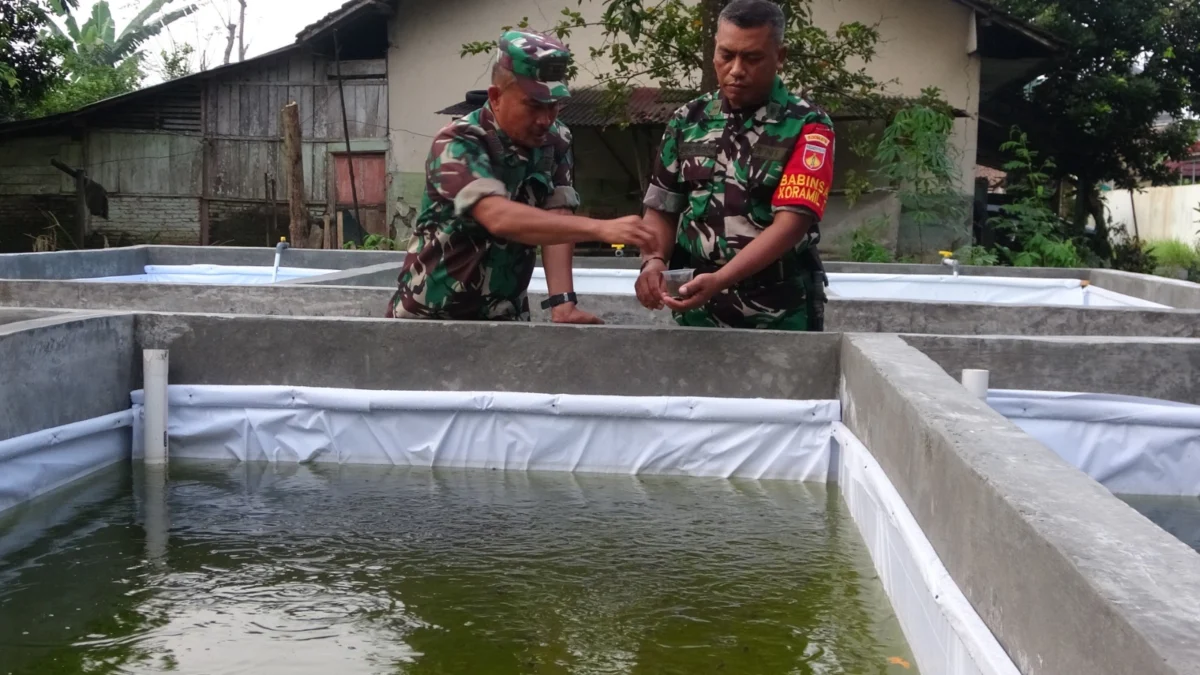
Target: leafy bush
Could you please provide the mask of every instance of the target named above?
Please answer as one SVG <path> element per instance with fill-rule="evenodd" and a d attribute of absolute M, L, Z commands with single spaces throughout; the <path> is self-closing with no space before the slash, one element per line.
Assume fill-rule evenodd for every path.
<path fill-rule="evenodd" d="M 991 251 L 984 247 L 971 245 L 964 247 L 954 253 L 954 258 L 964 265 L 971 266 L 995 266 L 999 264 L 999 256 L 996 252 Z"/>
<path fill-rule="evenodd" d="M 1189 268 L 1197 263 L 1197 252 L 1194 247 L 1177 240 L 1161 240 L 1147 243 L 1147 250 L 1158 265 L 1168 267 Z"/>
<path fill-rule="evenodd" d="M 903 222 L 911 223 L 916 229 L 919 247 L 924 249 L 924 233 L 929 227 L 962 229 L 966 225 L 970 202 L 964 200 L 957 187 L 959 172 L 951 136 L 954 126 L 954 119 L 939 102 L 940 92 L 932 88 L 923 92 L 921 103 L 898 112 L 884 132 L 876 153 L 877 168 L 874 173 L 897 188 L 897 195 L 901 204 Z"/>
<path fill-rule="evenodd" d="M 891 263 L 894 259 L 892 252 L 875 238 L 869 230 L 861 228 L 853 232 L 850 253 L 850 257 L 853 262 L 880 263 Z"/>
<path fill-rule="evenodd" d="M 1009 141 L 1000 146 L 1003 151 L 1012 153 L 1014 159 L 1003 166 L 1011 176 L 1020 177 L 1009 185 L 1008 192 L 1016 198 L 1015 202 L 1001 208 L 1001 216 L 993 219 L 994 228 L 1010 233 L 1017 243 L 1014 248 L 997 247 L 1011 264 L 1018 267 L 1079 267 L 1083 265 L 1081 254 L 1073 241 L 1065 235 L 1065 224 L 1050 206 L 1049 172 L 1056 168 L 1053 160 L 1039 161 L 1037 152 L 1029 148 L 1027 135 L 1014 128 Z"/>
<path fill-rule="evenodd" d="M 374 234 L 370 234 L 364 238 L 364 243 L 360 246 L 354 242 L 345 242 L 344 248 L 352 250 L 373 250 L 392 251 L 399 250 L 398 243 L 393 239 L 382 235 Z"/>
<path fill-rule="evenodd" d="M 1157 264 L 1148 251 L 1148 244 L 1135 236 L 1129 235 L 1124 225 L 1115 226 L 1110 223 L 1109 230 L 1113 239 L 1113 257 L 1111 263 L 1112 269 L 1141 274 L 1153 274 Z"/>

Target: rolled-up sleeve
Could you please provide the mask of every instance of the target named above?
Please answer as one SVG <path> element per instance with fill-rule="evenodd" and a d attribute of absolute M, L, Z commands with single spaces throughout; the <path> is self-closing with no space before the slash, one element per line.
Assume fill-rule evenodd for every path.
<path fill-rule="evenodd" d="M 679 151 L 683 119 L 682 115 L 677 113 L 668 124 L 652 169 L 648 188 L 643 201 L 644 206 L 666 213 L 675 214 L 681 213 L 687 205 L 687 198 L 679 178 Z"/>
<path fill-rule="evenodd" d="M 455 214 L 461 216 L 469 213 L 479 201 L 488 196 L 508 197 L 507 187 L 494 174 L 488 154 L 481 140 L 469 135 L 458 133 L 452 127 L 442 132 L 435 140 L 426 167 L 429 186 L 442 198 L 454 204 Z"/>

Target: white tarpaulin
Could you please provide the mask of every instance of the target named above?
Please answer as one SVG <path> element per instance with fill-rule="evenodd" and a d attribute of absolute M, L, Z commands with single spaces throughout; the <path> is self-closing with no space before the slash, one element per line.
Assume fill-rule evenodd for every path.
<path fill-rule="evenodd" d="M 172 457 L 255 461 L 409 465 L 413 466 L 764 478 L 825 481 L 829 472 L 832 424 L 840 419 L 840 402 L 650 397 L 581 396 L 491 392 L 370 391 L 311 388 L 177 385 L 169 387 L 169 451 Z M 140 456 L 140 421 L 135 420 L 135 456 Z M 140 418 L 141 391 L 132 396 Z"/>
<path fill-rule="evenodd" d="M 939 275 L 857 274 L 829 274 L 831 296 L 860 299 L 889 299 L 893 300 L 1095 307 L 1134 307 L 1167 308 L 1166 306 L 1085 284 L 1078 279 L 1051 279 Z"/>
<path fill-rule="evenodd" d="M 1200 495 L 1200 406 L 1160 400 L 1117 395 L 1005 390 L 991 390 L 988 397 L 989 405 L 1070 463 L 1116 494 L 1173 495 Z"/>
<path fill-rule="evenodd" d="M 921 672 L 927 675 L 1018 675 L 1018 670 L 952 578 L 901 497 L 871 454 L 846 427 L 838 422 L 834 432 L 839 458 L 839 489 L 868 548 Z"/>
<path fill-rule="evenodd" d="M 263 266 L 232 266 L 204 264 L 192 265 L 148 265 L 144 267 L 144 274 L 81 279 L 78 281 L 111 282 L 135 282 L 226 285 L 250 285 L 271 284 L 274 268 Z M 275 282 L 289 281 L 334 273 L 341 270 L 280 267 Z"/>
<path fill-rule="evenodd" d="M 121 460 L 129 457 L 129 428 L 133 421 L 133 411 L 123 411 L 114 414 L 18 437 L 0 442 L 0 512 L 81 478 Z"/>
<path fill-rule="evenodd" d="M 573 282 L 575 293 L 582 295 L 635 295 L 635 285 L 639 274 L 639 270 L 613 269 L 599 269 L 575 268 L 573 272 Z M 538 266 L 534 271 L 528 291 L 533 294 L 548 294 L 544 268 Z"/>
<path fill-rule="evenodd" d="M 892 300 L 1066 306 L 1167 308 L 1166 306 L 1085 284 L 1076 279 L 1041 279 L 975 276 L 878 274 L 833 273 L 828 275 L 830 283 L 829 292 L 832 297 Z M 634 295 L 639 271 L 619 269 L 574 269 L 574 289 L 578 294 Z M 547 294 L 544 269 L 536 268 L 529 289 L 534 294 Z"/>

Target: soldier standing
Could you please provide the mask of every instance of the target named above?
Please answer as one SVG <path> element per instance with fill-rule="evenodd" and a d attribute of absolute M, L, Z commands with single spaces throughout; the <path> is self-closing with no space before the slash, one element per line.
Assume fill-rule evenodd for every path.
<path fill-rule="evenodd" d="M 570 131 L 557 120 L 559 102 L 570 95 L 564 81 L 571 56 L 565 45 L 550 36 L 511 30 L 502 36 L 485 106 L 445 127 L 435 138 L 426 164 L 426 190 L 396 292 L 388 308 L 388 317 L 464 320 L 530 320 L 527 291 L 536 263 L 536 246 L 542 247 L 550 298 L 542 307 L 551 309 L 553 320 L 562 323 L 601 323 L 596 317 L 577 308 L 572 279 L 573 250 L 576 242 L 595 241 L 656 249 L 655 232 L 637 216 L 604 221 L 572 215 L 580 202 L 573 185 L 573 160 Z"/>
<path fill-rule="evenodd" d="M 786 56 L 784 15 L 778 6 L 767 0 L 734 0 L 720 14 L 713 58 L 721 89 L 684 105 L 669 122 L 644 200 L 646 221 L 655 227 L 664 246 L 658 251 L 644 251 L 636 292 L 642 304 L 651 309 L 671 308 L 679 325 L 806 331 L 823 329 L 824 277 L 815 248 L 833 177 L 834 134 L 830 118 L 788 90 L 777 73 Z M 666 294 L 661 274 L 669 266 L 673 268 L 695 267 L 697 276 L 674 298 Z"/>

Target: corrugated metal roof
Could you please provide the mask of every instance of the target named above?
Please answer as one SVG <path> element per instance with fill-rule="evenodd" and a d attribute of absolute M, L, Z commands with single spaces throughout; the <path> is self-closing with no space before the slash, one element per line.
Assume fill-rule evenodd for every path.
<path fill-rule="evenodd" d="M 642 87 L 633 89 L 628 106 L 629 122 L 638 125 L 666 124 L 677 109 L 697 95 L 693 92 Z M 569 127 L 602 127 L 614 125 L 617 121 L 605 113 L 606 93 L 602 87 L 589 87 L 573 91 L 571 97 L 565 101 L 558 118 Z M 874 120 L 872 113 L 848 107 L 829 114 L 835 122 Z M 458 117 L 468 114 L 479 108 L 481 104 L 467 100 L 441 110 L 436 113 Z M 954 108 L 954 117 L 967 117 L 967 112 Z M 888 97 L 898 103 L 906 101 L 904 97 Z"/>
<path fill-rule="evenodd" d="M 628 105 L 628 122 L 639 125 L 664 124 L 669 121 L 675 111 L 695 96 L 691 92 L 642 87 L 633 89 Z M 558 118 L 569 127 L 604 127 L 618 123 L 605 111 L 606 91 L 598 86 L 574 90 L 571 97 L 565 101 Z M 441 110 L 437 114 L 459 117 L 470 113 L 479 108 L 478 104 L 465 101 Z"/>

